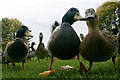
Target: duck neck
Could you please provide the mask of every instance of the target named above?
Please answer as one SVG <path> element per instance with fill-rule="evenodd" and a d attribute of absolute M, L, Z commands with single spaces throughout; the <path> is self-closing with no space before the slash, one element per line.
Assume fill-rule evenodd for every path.
<path fill-rule="evenodd" d="M 70 21 L 63 21 L 62 24 L 65 23 L 65 22 L 70 24 L 71 25 L 76 21 L 72 21 L 68 20 Z"/>
<path fill-rule="evenodd" d="M 98 21 L 99 20 L 93 20 L 95 19 L 91 20 L 93 19 L 87 21 L 88 30 L 88 33 L 95 32 L 99 32 Z"/>
<path fill-rule="evenodd" d="M 88 29 L 88 33 L 97 32 L 99 32 L 99 30 L 98 26 L 94 27 L 90 27 L 89 25 Z"/>
<path fill-rule="evenodd" d="M 116 35 L 118 34 L 116 33 L 120 32 L 116 29 L 112 29 L 113 34 Z"/>
<path fill-rule="evenodd" d="M 22 38 L 27 45 L 27 41 L 24 35 Z"/>
<path fill-rule="evenodd" d="M 42 43 L 42 41 L 43 37 L 40 37 L 39 42 L 41 45 Z"/>
<path fill-rule="evenodd" d="M 35 45 L 31 45 L 31 46 L 32 51 L 36 51 L 35 50 L 33 46 Z"/>

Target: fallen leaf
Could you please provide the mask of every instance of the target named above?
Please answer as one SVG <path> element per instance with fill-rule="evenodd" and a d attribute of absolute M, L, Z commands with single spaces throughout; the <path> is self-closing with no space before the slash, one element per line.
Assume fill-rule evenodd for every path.
<path fill-rule="evenodd" d="M 67 71 L 72 69 L 74 67 L 72 67 L 68 65 L 64 66 L 61 66 L 62 69 L 67 70 Z"/>
<path fill-rule="evenodd" d="M 52 74 L 54 74 L 55 71 L 54 70 L 50 70 L 48 71 L 44 71 L 43 73 L 39 73 L 39 76 L 43 75 L 41 76 L 46 76 Z"/>

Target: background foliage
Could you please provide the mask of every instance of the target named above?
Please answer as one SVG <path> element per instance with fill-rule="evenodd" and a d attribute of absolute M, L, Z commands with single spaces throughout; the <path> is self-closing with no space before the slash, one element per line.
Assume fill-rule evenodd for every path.
<path fill-rule="evenodd" d="M 2 37 L 2 50 L 4 51 L 5 48 L 7 43 L 14 40 L 15 38 L 16 31 L 21 27 L 22 23 L 22 21 L 21 23 L 18 19 L 14 18 L 16 19 L 12 18 L 13 19 L 6 18 L 2 18 L 1 23 L 2 21 L 2 33 L 1 31 Z"/>
<path fill-rule="evenodd" d="M 97 8 L 96 10 L 99 17 L 99 28 L 101 29 L 108 28 L 106 29 L 110 30 L 110 25 L 113 20 L 116 21 L 120 28 L 120 23 L 119 25 L 120 21 L 120 2 L 106 2 L 104 3 Z M 113 0 L 111 0 L 111 1 L 112 1 Z"/>

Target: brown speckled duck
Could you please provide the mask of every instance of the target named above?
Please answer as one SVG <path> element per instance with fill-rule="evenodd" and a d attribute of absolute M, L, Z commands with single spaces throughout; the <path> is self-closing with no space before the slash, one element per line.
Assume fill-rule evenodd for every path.
<path fill-rule="evenodd" d="M 98 23 L 99 19 L 98 16 L 93 8 L 89 8 L 91 9 L 87 9 L 85 13 L 86 22 L 88 27 L 88 33 L 85 37 L 80 45 L 80 53 L 83 58 L 89 61 L 90 61 L 90 65 L 89 69 L 90 71 L 93 62 L 101 62 L 109 60 L 111 57 L 113 62 L 114 63 L 115 69 L 115 71 L 117 71 L 115 63 L 115 59 L 116 53 L 118 49 L 118 42 L 116 38 L 108 31 L 107 30 L 103 30 L 101 31 L 98 26 L 99 26 Z"/>
<path fill-rule="evenodd" d="M 41 32 L 39 35 L 39 44 L 35 52 L 35 55 L 38 59 L 39 62 L 39 59 L 42 59 L 46 57 L 48 58 L 48 50 L 47 50 L 42 42 L 43 38 L 43 34 Z"/>
<path fill-rule="evenodd" d="M 17 32 L 16 37 L 16 38 L 13 42 L 9 42 L 6 46 L 4 53 L 4 59 L 6 64 L 7 62 L 6 71 L 8 67 L 8 63 L 10 63 L 10 62 L 14 64 L 12 65 L 16 65 L 13 63 L 18 62 L 22 62 L 23 68 L 25 71 L 24 62 L 25 64 L 25 60 L 27 56 L 28 51 L 27 40 L 26 41 L 25 36 L 31 36 L 31 37 L 33 36 L 29 33 L 30 31 L 27 26 L 21 26 Z"/>

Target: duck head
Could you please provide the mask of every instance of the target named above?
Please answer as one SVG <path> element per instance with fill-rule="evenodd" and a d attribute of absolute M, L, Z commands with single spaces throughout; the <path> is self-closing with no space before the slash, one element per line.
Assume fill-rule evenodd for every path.
<path fill-rule="evenodd" d="M 117 29 L 117 25 L 115 21 L 112 21 L 111 24 L 111 29 Z"/>
<path fill-rule="evenodd" d="M 39 37 L 40 45 L 42 43 L 43 35 L 41 32 L 39 35 Z"/>
<path fill-rule="evenodd" d="M 52 25 L 51 34 L 56 28 L 57 27 L 60 25 L 56 20 Z"/>
<path fill-rule="evenodd" d="M 17 32 L 16 37 L 23 38 L 21 37 L 25 36 L 34 37 L 30 34 L 31 30 L 29 30 L 27 26 L 21 26 Z"/>
<path fill-rule="evenodd" d="M 31 46 L 30 48 L 33 50 L 31 51 L 35 51 L 34 46 L 35 44 L 36 46 L 35 42 L 33 42 L 32 41 Z"/>
<path fill-rule="evenodd" d="M 84 37 L 84 36 L 81 32 L 80 37 L 83 41 Z"/>
<path fill-rule="evenodd" d="M 119 33 L 118 26 L 114 20 L 111 22 L 111 30 L 114 35 L 117 35 L 118 31 Z"/>
<path fill-rule="evenodd" d="M 31 47 L 37 44 L 34 43 L 36 42 L 32 42 L 31 45 Z"/>
<path fill-rule="evenodd" d="M 76 8 L 70 8 L 67 12 L 63 17 L 62 19 L 62 23 L 66 22 L 72 25 L 72 24 L 78 20 L 81 20 L 85 18 L 81 17 L 81 16 L 78 9 Z"/>
<path fill-rule="evenodd" d="M 118 31 L 118 26 L 114 20 L 111 22 L 111 29 L 113 34 L 116 35 L 118 34 L 119 30 Z"/>
<path fill-rule="evenodd" d="M 85 16 L 86 22 L 88 26 L 88 28 L 91 27 L 89 28 L 96 29 L 94 28 L 98 27 L 98 23 L 99 19 L 97 14 L 93 8 L 89 8 L 91 9 L 87 9 L 85 12 Z"/>

